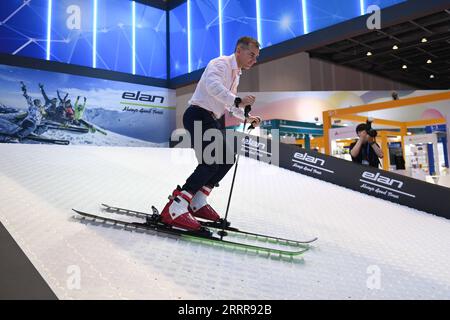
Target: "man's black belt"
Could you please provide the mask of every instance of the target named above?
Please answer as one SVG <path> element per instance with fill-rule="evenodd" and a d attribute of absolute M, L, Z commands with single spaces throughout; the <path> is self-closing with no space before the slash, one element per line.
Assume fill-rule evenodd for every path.
<path fill-rule="evenodd" d="M 197 105 L 192 105 L 190 106 L 200 108 L 208 112 L 212 116 L 214 120 L 218 120 L 218 119 L 214 113 L 213 112 L 203 108 Z"/>

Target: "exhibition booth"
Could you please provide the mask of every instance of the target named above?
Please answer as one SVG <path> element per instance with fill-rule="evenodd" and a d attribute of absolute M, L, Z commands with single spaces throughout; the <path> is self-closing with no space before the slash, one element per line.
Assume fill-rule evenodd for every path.
<path fill-rule="evenodd" d="M 369 119 L 377 133 L 376 140 L 385 155 L 380 164 L 381 169 L 432 183 L 448 186 L 449 160 L 446 118 L 442 115 L 448 107 L 450 92 L 422 91 L 412 92 L 400 92 L 400 99 L 392 100 L 390 92 L 272 92 L 256 93 L 257 101 L 255 108 L 264 120 L 259 128 L 252 131 L 252 135 L 271 139 L 273 130 L 278 130 L 279 142 L 296 146 L 351 161 L 350 145 L 357 140 L 356 126 L 360 123 L 366 123 Z M 242 126 L 228 119 L 228 129 L 242 131 Z"/>

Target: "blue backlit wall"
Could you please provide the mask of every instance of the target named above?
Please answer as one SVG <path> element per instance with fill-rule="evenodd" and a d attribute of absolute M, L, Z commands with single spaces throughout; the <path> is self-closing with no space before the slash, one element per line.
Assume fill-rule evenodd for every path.
<path fill-rule="evenodd" d="M 42 59 L 46 59 L 47 27 L 48 0 L 36 0 L 29 3 L 19 0 L 0 1 L 0 48 L 1 52 L 34 57 Z"/>
<path fill-rule="evenodd" d="M 269 0 L 260 0 L 261 22 L 261 35 L 260 44 L 264 47 L 270 46 L 302 35 L 304 34 L 303 23 L 303 17 L 302 2 L 301 0 L 289 1 L 280 1 L 276 2 Z"/>
<path fill-rule="evenodd" d="M 256 2 L 257 1 L 251 0 L 249 1 L 223 1 L 223 5 L 222 9 L 223 13 L 223 30 L 224 34 L 223 39 L 223 55 L 229 55 L 233 53 L 235 48 L 236 40 L 242 36 L 246 35 L 257 38 Z M 276 0 L 271 2 L 275 4 Z"/>
<path fill-rule="evenodd" d="M 236 40 L 243 35 L 251 36 L 259 40 L 263 48 L 271 46 L 364 14 L 370 5 L 377 5 L 382 8 L 402 2 L 405 0 L 285 0 L 281 1 L 267 0 L 187 0 L 169 12 L 170 44 L 170 52 L 167 52 L 167 11 L 129 0 L 0 0 L 0 52 L 14 55 L 23 56 L 162 79 L 173 78 L 205 67 L 211 59 L 220 55 L 230 55 L 234 50 Z M 167 56 L 170 60 L 170 75 L 167 74 Z"/>
<path fill-rule="evenodd" d="M 205 67 L 210 60 L 220 55 L 220 39 L 218 1 L 206 1 L 190 0 L 191 10 L 191 66 L 193 70 L 196 70 Z"/>
<path fill-rule="evenodd" d="M 167 62 L 166 55 L 167 51 L 166 38 L 166 12 L 136 2 L 136 36 L 136 57 L 135 61 L 136 65 L 136 74 L 155 77 L 158 78 L 167 78 Z"/>
<path fill-rule="evenodd" d="M 228 55 L 233 53 L 236 41 L 240 36 L 247 35 L 258 39 L 263 48 L 348 20 L 366 13 L 367 8 L 371 5 L 376 5 L 383 8 L 406 1 L 404 0 L 285 0 L 281 1 L 267 0 L 189 0 L 170 11 L 170 36 L 171 78 L 203 68 L 213 58 L 221 54 Z"/>
<path fill-rule="evenodd" d="M 78 0 L 53 0 L 50 7 L 52 10 L 51 19 L 49 25 L 51 30 L 48 45 L 49 60 L 91 67 L 93 56 L 92 48 L 93 26 L 93 15 L 92 4 L 90 1 Z"/>
<path fill-rule="evenodd" d="M 360 1 L 320 0 L 316 0 L 312 1 L 306 1 L 306 7 L 308 18 L 307 22 L 308 26 L 308 32 L 312 32 L 338 23 L 361 15 L 361 10 Z"/>
<path fill-rule="evenodd" d="M 97 67 L 102 69 L 132 73 L 132 2 L 120 0 L 97 0 L 98 4 L 97 11 L 97 25 L 96 62 Z"/>
<path fill-rule="evenodd" d="M 166 11 L 128 0 L 8 0 L 0 2 L 0 52 L 16 55 L 48 60 L 164 79 L 167 79 Z"/>
<path fill-rule="evenodd" d="M 170 25 L 169 27 L 170 31 L 170 64 L 171 68 L 170 75 L 171 78 L 188 73 L 188 56 L 187 13 L 187 3 L 185 3 L 170 11 L 169 19 Z"/>

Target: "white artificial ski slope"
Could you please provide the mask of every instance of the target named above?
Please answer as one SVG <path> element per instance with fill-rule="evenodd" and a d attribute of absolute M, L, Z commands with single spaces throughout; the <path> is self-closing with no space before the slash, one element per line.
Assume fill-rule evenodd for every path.
<path fill-rule="evenodd" d="M 285 261 L 154 235 L 137 233 L 81 223 L 73 218 L 72 207 L 100 212 L 100 202 L 147 211 L 152 203 L 161 208 L 175 185 L 183 183 L 187 174 L 196 166 L 192 151 L 161 148 L 133 148 L 41 145 L 17 145 L 1 144 L 0 149 L 0 219 L 60 299 L 396 299 L 450 299 L 450 221 L 252 160 L 241 157 L 229 217 L 235 226 L 248 230 L 293 238 L 320 237 L 315 247 L 300 259 Z M 231 171 L 211 196 L 211 203 L 219 211 L 224 212 L 232 176 Z M 80 271 L 80 287 L 76 288 L 75 274 Z"/>

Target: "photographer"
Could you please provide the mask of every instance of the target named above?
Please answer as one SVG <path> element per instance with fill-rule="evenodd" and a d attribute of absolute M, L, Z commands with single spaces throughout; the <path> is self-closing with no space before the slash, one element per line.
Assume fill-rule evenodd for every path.
<path fill-rule="evenodd" d="M 379 159 L 384 157 L 383 153 L 380 147 L 375 140 L 378 131 L 371 129 L 371 122 L 369 122 L 357 125 L 356 132 L 359 138 L 357 142 L 351 144 L 350 148 L 350 152 L 352 159 L 352 161 L 363 165 L 366 165 L 377 168 L 379 167 L 380 163 Z"/>

